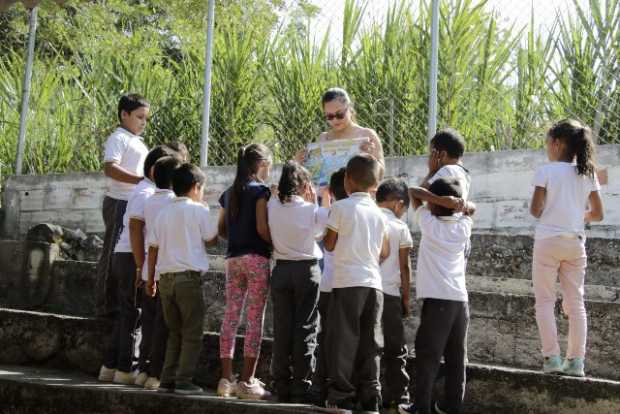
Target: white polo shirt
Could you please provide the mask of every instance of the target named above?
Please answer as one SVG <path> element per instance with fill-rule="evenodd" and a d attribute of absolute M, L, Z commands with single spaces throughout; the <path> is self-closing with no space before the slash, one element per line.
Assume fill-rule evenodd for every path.
<path fill-rule="evenodd" d="M 159 247 L 156 271 L 160 274 L 188 271 L 206 272 L 209 268 L 209 264 L 205 242 L 217 236 L 217 221 L 209 219 L 209 210 L 207 206 L 193 201 L 187 197 L 176 197 L 169 206 L 165 207 L 157 218 L 157 222 L 152 227 L 153 232 L 149 245 Z"/>
<path fill-rule="evenodd" d="M 146 245 L 148 246 L 153 237 L 153 233 L 152 229 L 157 221 L 159 215 L 164 209 L 166 207 L 170 205 L 176 197 L 175 193 L 171 190 L 167 189 L 161 189 L 157 188 L 151 197 L 147 199 L 144 208 L 144 216 L 146 232 Z M 142 280 L 148 280 L 148 248 L 145 263 L 142 272 Z M 159 273 L 155 272 L 155 280 L 159 280 Z"/>
<path fill-rule="evenodd" d="M 323 260 L 323 270 L 321 280 L 319 286 L 320 292 L 330 293 L 333 288 L 333 278 L 334 256 L 333 252 L 325 250 Z"/>
<path fill-rule="evenodd" d="M 538 168 L 533 179 L 533 186 L 546 188 L 545 205 L 535 230 L 535 239 L 539 240 L 552 237 L 566 235 L 579 235 L 585 241 L 584 218 L 587 204 L 591 192 L 601 190 L 596 174 L 593 178 L 577 174 L 575 163 L 559 162 L 552 162 Z"/>
<path fill-rule="evenodd" d="M 464 215 L 456 216 L 436 217 L 425 207 L 419 207 L 416 213 L 421 234 L 416 275 L 416 290 L 418 299 L 431 298 L 467 302 L 468 298 L 465 277 L 465 250 L 470 238 L 473 224 L 473 220 L 468 216 Z"/>
<path fill-rule="evenodd" d="M 145 201 L 152 196 L 155 191 L 155 185 L 150 179 L 144 178 L 134 188 L 130 195 L 125 213 L 123 217 L 123 227 L 118 241 L 114 250 L 115 253 L 123 253 L 132 252 L 129 234 L 129 219 L 137 219 L 141 221 L 145 221 L 144 214 Z"/>
<path fill-rule="evenodd" d="M 360 287 L 369 287 L 382 291 L 382 282 L 379 266 L 380 254 L 383 240 L 387 227 L 386 219 L 381 211 L 369 194 L 364 192 L 352 193 L 348 198 L 340 200 L 332 205 L 328 221 L 327 227 L 338 233 L 338 239 L 334 251 L 333 288 Z"/>
<path fill-rule="evenodd" d="M 400 253 L 400 249 L 413 247 L 413 242 L 409 228 L 406 223 L 401 220 L 390 210 L 385 208 L 380 208 L 387 220 L 387 231 L 390 248 L 390 254 L 380 265 L 383 290 L 384 294 L 395 296 L 400 296 L 401 280 L 400 262 L 399 257 Z"/>
<path fill-rule="evenodd" d="M 469 200 L 469 197 L 471 185 L 471 178 L 468 172 L 460 165 L 445 165 L 440 168 L 433 176 L 429 181 L 429 184 L 431 184 L 435 181 L 440 178 L 455 178 L 460 182 L 462 191 L 462 199 L 466 201 Z"/>
<path fill-rule="evenodd" d="M 114 162 L 126 170 L 139 176 L 143 176 L 144 162 L 148 153 L 148 149 L 144 143 L 143 138 L 132 133 L 119 126 L 107 139 L 104 148 L 104 162 Z M 107 190 L 106 195 L 112 198 L 120 200 L 128 200 L 132 190 L 136 186 L 133 184 L 121 182 L 106 176 L 107 186 Z"/>
<path fill-rule="evenodd" d="M 296 195 L 283 204 L 278 197 L 272 197 L 268 203 L 268 219 L 272 242 L 274 247 L 273 258 L 277 260 L 309 260 L 322 258 L 323 254 L 316 241 L 324 234 L 328 214 L 319 214 L 320 207 L 315 204 L 306 201 L 301 197 Z"/>

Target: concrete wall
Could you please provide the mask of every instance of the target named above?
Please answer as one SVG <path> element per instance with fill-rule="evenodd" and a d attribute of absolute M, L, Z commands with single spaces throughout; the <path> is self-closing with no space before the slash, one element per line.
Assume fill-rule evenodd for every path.
<path fill-rule="evenodd" d="M 23 236 L 30 226 L 43 222 L 50 222 L 72 228 L 79 228 L 88 233 L 101 233 L 103 229 L 100 207 L 105 188 L 105 179 L 98 173 L 37 176 L 13 176 L 8 179 L 5 187 L 3 205 L 5 217 L 1 232 L 5 237 L 14 238 Z M 528 205 L 532 190 L 530 184 L 535 168 L 546 161 L 544 151 L 504 151 L 467 154 L 463 161 L 472 174 L 472 198 L 478 205 L 476 220 L 476 232 L 525 233 L 531 232 L 534 221 L 528 214 Z M 599 237 L 614 238 L 620 237 L 620 209 L 613 206 L 620 206 L 620 145 L 605 145 L 598 148 L 599 164 L 608 169 L 610 184 L 603 189 L 607 217 L 603 223 L 592 226 L 591 235 Z M 389 175 L 403 175 L 412 183 L 418 183 L 426 173 L 426 157 L 404 157 L 387 159 L 387 170 Z M 234 177 L 234 167 L 210 167 L 206 171 L 208 179 L 207 200 L 215 207 L 220 193 L 231 184 Z M 277 182 L 278 171 L 273 173 L 273 182 Z"/>

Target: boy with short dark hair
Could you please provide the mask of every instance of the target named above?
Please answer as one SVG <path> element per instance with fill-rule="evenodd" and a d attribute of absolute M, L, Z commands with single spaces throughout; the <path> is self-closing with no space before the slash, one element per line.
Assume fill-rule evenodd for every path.
<path fill-rule="evenodd" d="M 387 220 L 387 231 L 390 248 L 390 254 L 380 265 L 381 270 L 384 300 L 382 319 L 384 339 L 384 349 L 382 363 L 385 368 L 385 387 L 382 392 L 384 407 L 388 408 L 396 407 L 400 404 L 409 403 L 409 376 L 406 370 L 406 361 L 408 354 L 403 319 L 410 314 L 410 254 L 413 244 L 411 234 L 408 225 L 400 219 L 407 211 L 410 201 L 406 182 L 401 179 L 390 178 L 382 182 L 376 193 L 376 200 Z"/>
<path fill-rule="evenodd" d="M 173 391 L 179 394 L 200 394 L 204 390 L 192 383 L 202 344 L 203 323 L 205 310 L 203 298 L 201 277 L 210 267 L 205 245 L 215 245 L 217 241 L 217 222 L 209 218 L 209 209 L 203 202 L 205 175 L 198 167 L 190 164 L 184 164 L 173 172 L 172 185 L 177 198 L 160 213 L 149 240 L 149 267 L 147 289 L 151 296 L 156 296 L 155 273 L 161 274 L 158 284 L 164 317 L 169 332 L 165 360 L 159 390 L 165 392 Z"/>
<path fill-rule="evenodd" d="M 380 400 L 379 365 L 383 338 L 381 326 L 383 299 L 381 276 L 379 267 L 380 261 L 389 255 L 389 247 L 386 237 L 386 220 L 369 193 L 376 189 L 382 166 L 372 155 L 362 154 L 354 157 L 347 163 L 344 185 L 349 197 L 332 204 L 324 243 L 327 251 L 333 251 L 334 257 L 333 289 L 331 293 L 327 326 L 327 355 L 329 362 L 328 408 L 352 409 L 356 398 L 364 410 L 378 412 Z"/>
<path fill-rule="evenodd" d="M 143 178 L 143 165 L 148 152 L 141 135 L 144 131 L 148 118 L 150 105 L 143 96 L 135 94 L 128 94 L 121 97 L 118 104 L 118 113 L 119 125 L 106 140 L 104 151 L 104 173 L 107 178 L 107 190 L 103 200 L 102 213 L 105 230 L 103 250 L 97 265 L 97 281 L 96 314 L 102 316 L 111 316 L 119 310 L 116 287 L 110 277 L 111 259 L 115 246 L 123 227 L 123 221 L 128 199 L 133 189 Z"/>
<path fill-rule="evenodd" d="M 470 216 L 476 208 L 471 202 L 465 203 L 464 214 L 458 213 L 453 209 L 430 202 L 424 208 L 421 199 L 413 198 L 412 203 L 416 211 L 421 235 L 416 276 L 417 280 L 416 284 L 417 298 L 423 300 L 422 312 L 415 342 L 416 363 L 415 394 L 415 405 L 401 405 L 398 410 L 402 414 L 414 413 L 429 414 L 439 406 L 432 407 L 432 392 L 442 356 L 445 361 L 446 378 L 445 383 L 445 406 L 440 409 L 451 413 L 462 413 L 465 388 L 465 373 L 467 353 L 466 341 L 469 318 L 468 297 L 465 280 L 465 252 L 472 230 L 473 222 Z M 459 179 L 451 178 L 439 178 L 430 185 L 429 190 L 434 196 L 459 198 L 463 195 Z"/>

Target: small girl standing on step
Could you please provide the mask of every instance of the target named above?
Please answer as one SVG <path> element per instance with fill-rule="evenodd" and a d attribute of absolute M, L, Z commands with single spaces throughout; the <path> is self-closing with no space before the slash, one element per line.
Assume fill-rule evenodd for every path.
<path fill-rule="evenodd" d="M 584 362 L 587 332 L 587 320 L 584 302 L 584 281 L 587 262 L 584 224 L 603 220 L 603 204 L 599 193 L 600 187 L 596 175 L 594 159 L 595 151 L 590 129 L 574 120 L 566 119 L 557 123 L 549 130 L 546 144 L 549 163 L 537 169 L 533 182 L 535 188 L 530 208 L 531 215 L 539 219 L 535 232 L 533 255 L 532 277 L 536 303 L 536 318 L 542 344 L 542 353 L 544 358 L 543 371 L 549 373 L 561 373 L 574 376 L 585 376 Z M 564 310 L 569 319 L 568 347 L 565 361 L 561 361 L 554 310 L 556 299 L 556 282 L 559 276 Z"/>
<path fill-rule="evenodd" d="M 225 397 L 236 396 L 243 399 L 262 399 L 269 396 L 262 383 L 254 377 L 260 350 L 270 270 L 271 242 L 267 216 L 267 203 L 270 197 L 270 189 L 265 183 L 269 176 L 272 160 L 271 153 L 267 147 L 261 144 L 251 144 L 239 150 L 236 176 L 232 187 L 225 191 L 220 198 L 219 236 L 228 240 L 226 267 L 226 283 L 225 290 L 226 306 L 220 334 L 220 356 L 222 364 L 222 377 L 219 382 L 217 391 L 218 395 Z M 240 380 L 236 382 L 233 375 L 232 362 L 238 325 L 244 303 L 246 308 L 246 329 L 244 341 L 244 362 Z"/>

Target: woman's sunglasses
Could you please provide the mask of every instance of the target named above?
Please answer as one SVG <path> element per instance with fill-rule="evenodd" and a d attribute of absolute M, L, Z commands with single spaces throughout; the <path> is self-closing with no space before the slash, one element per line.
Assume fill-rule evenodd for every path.
<path fill-rule="evenodd" d="M 345 118 L 348 108 L 341 111 L 339 111 L 335 113 L 326 113 L 325 115 L 325 119 L 328 121 L 332 121 L 335 119 L 341 120 Z"/>

